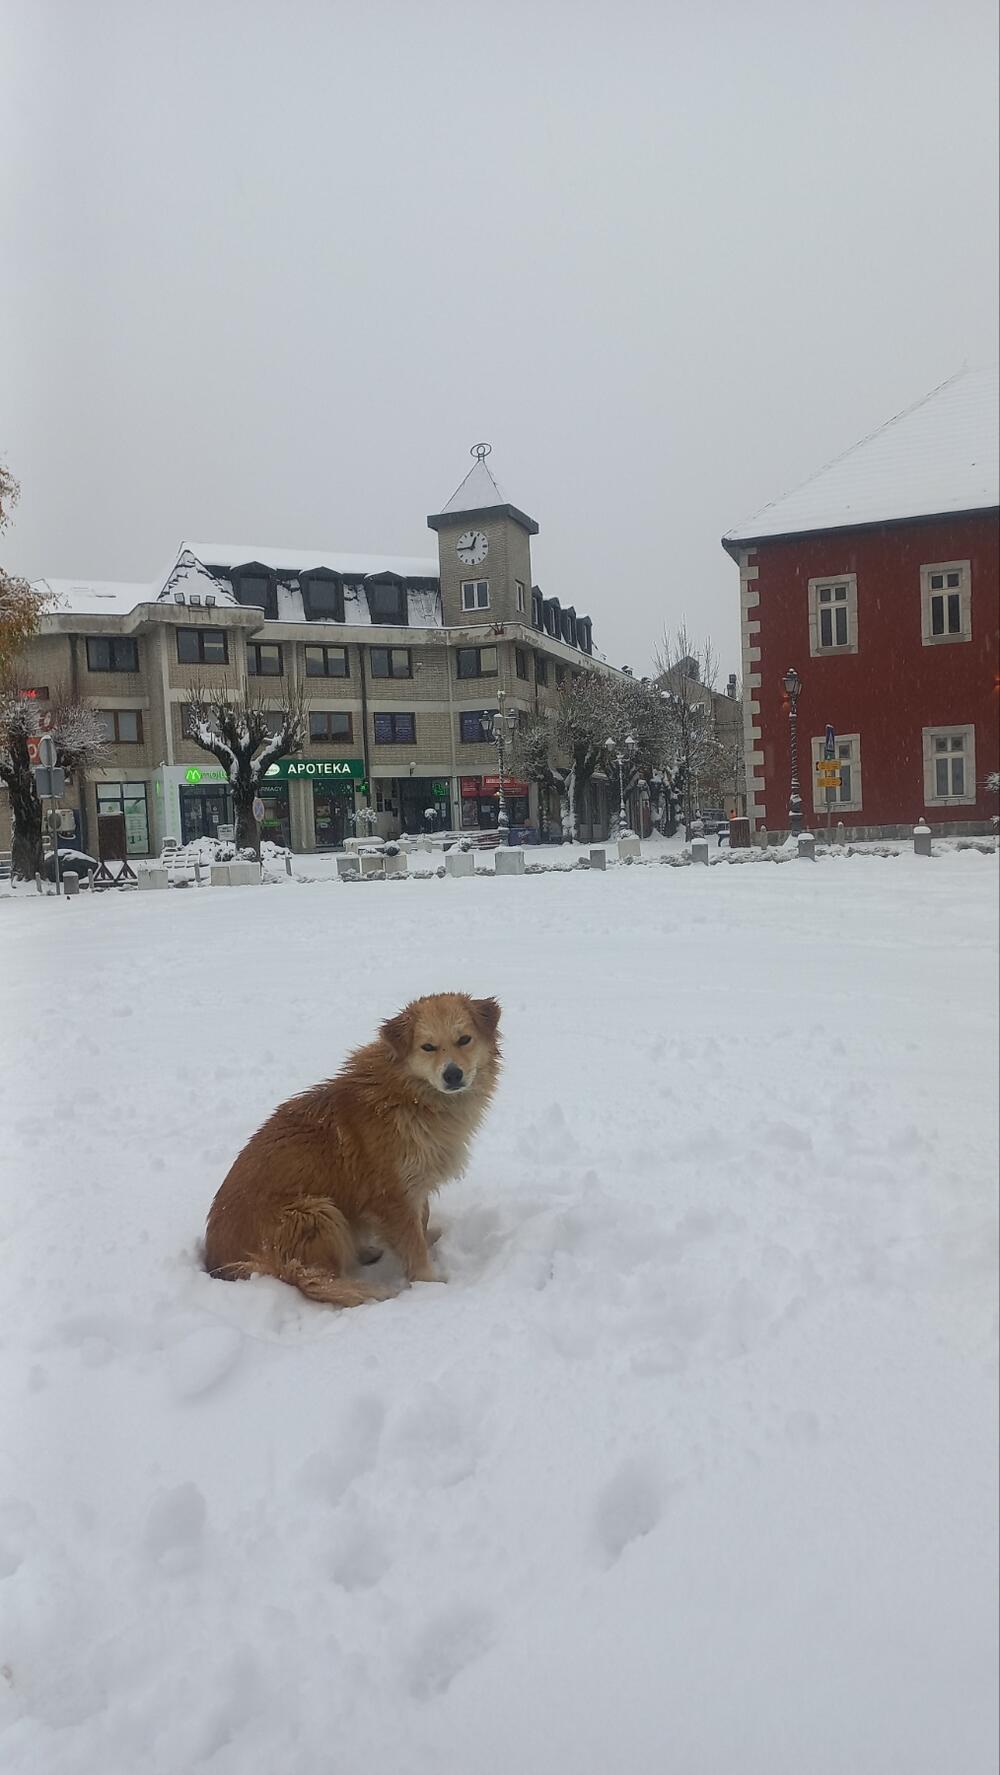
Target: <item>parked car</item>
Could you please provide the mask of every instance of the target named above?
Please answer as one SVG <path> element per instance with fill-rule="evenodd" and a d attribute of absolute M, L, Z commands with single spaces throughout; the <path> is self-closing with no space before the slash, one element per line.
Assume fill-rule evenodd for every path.
<path fill-rule="evenodd" d="M 729 824 L 723 809 L 708 809 L 698 813 L 697 818 L 702 822 L 703 832 L 707 837 L 718 833 L 720 829 Z"/>
<path fill-rule="evenodd" d="M 68 871 L 76 872 L 83 881 L 100 866 L 98 860 L 74 847 L 60 845 L 58 850 L 60 877 Z M 41 872 L 43 880 L 53 882 L 55 878 L 55 863 L 53 853 L 49 851 L 44 859 Z"/>

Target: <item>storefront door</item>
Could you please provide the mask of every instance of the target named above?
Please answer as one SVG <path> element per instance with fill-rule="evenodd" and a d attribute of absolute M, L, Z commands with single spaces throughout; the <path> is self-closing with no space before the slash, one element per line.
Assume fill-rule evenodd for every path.
<path fill-rule="evenodd" d="M 332 788 L 313 783 L 315 843 L 317 849 L 327 849 L 342 848 L 346 837 L 351 835 L 349 819 L 354 807 L 353 789 L 347 788 L 346 793 L 341 785 Z"/>
<path fill-rule="evenodd" d="M 291 843 L 288 783 L 260 784 L 260 794 L 264 804 L 265 812 L 260 824 L 260 837 L 262 842 L 268 842 L 290 849 Z"/>
<path fill-rule="evenodd" d="M 401 831 L 407 834 L 416 834 L 430 830 L 450 829 L 451 811 L 449 787 L 444 779 L 403 778 L 399 782 Z"/>
<path fill-rule="evenodd" d="M 231 791 L 223 787 L 182 787 L 180 788 L 181 842 L 187 844 L 202 838 L 218 838 L 220 826 L 233 826 L 234 817 Z"/>

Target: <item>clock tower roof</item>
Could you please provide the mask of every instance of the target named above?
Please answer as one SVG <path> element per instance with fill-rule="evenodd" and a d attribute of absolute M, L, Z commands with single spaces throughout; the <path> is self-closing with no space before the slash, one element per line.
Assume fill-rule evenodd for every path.
<path fill-rule="evenodd" d="M 429 527 L 435 530 L 461 519 L 473 519 L 478 515 L 507 516 L 512 518 L 526 529 L 531 536 L 538 533 L 538 524 L 508 500 L 484 460 L 490 452 L 489 444 L 478 444 L 471 452 L 476 458 L 474 465 L 439 513 L 430 515 L 427 520 Z"/>

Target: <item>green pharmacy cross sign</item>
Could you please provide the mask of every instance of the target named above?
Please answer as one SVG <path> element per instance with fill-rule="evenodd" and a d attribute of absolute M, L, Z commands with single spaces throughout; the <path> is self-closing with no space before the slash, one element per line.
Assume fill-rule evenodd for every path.
<path fill-rule="evenodd" d="M 352 781 L 358 785 L 364 780 L 365 772 L 363 759 L 318 759 L 288 758 L 281 759 L 270 765 L 264 774 L 263 782 L 289 781 L 302 779 L 321 782 Z"/>

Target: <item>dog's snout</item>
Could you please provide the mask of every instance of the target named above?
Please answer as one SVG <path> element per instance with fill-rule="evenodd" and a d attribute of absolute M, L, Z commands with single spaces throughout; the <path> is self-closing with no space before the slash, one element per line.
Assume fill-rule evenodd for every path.
<path fill-rule="evenodd" d="M 464 1077 L 463 1069 L 452 1061 L 445 1066 L 442 1073 L 442 1077 L 445 1084 L 449 1089 L 455 1089 L 463 1083 Z"/>

